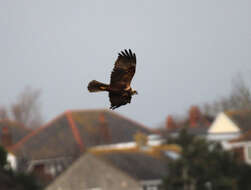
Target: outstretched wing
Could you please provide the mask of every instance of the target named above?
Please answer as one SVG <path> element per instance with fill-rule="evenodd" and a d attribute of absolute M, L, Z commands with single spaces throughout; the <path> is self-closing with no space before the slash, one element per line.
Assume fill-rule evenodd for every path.
<path fill-rule="evenodd" d="M 121 106 L 131 102 L 131 97 L 132 97 L 130 93 L 131 92 L 127 92 L 123 91 L 121 92 L 109 92 L 109 97 L 111 104 L 110 109 L 115 109 Z"/>
<path fill-rule="evenodd" d="M 120 52 L 114 66 L 113 70 L 111 74 L 110 86 L 111 88 L 120 90 L 129 88 L 130 86 L 131 81 L 135 73 L 136 69 L 136 55 L 129 49 L 128 51 L 126 50 Z"/>

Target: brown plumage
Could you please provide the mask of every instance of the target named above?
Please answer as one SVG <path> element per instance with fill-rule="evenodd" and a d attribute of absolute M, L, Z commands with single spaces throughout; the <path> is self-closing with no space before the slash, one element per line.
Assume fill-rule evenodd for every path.
<path fill-rule="evenodd" d="M 111 104 L 111 105 L 110 109 L 114 109 L 131 102 L 131 99 L 132 95 L 137 94 L 137 91 L 133 90 L 131 87 L 131 82 L 136 70 L 136 55 L 129 49 L 128 51 L 126 50 L 120 52 L 114 66 L 113 70 L 111 74 L 110 84 L 105 84 L 95 80 L 93 80 L 88 84 L 88 88 L 89 92 L 93 92 L 108 91 L 109 93 L 109 97 Z"/>

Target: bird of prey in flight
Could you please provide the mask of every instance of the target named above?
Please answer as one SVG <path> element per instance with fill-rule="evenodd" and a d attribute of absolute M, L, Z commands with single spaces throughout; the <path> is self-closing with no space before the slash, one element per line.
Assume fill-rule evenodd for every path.
<path fill-rule="evenodd" d="M 119 53 L 112 72 L 111 75 L 110 80 L 110 84 L 106 84 L 95 80 L 90 81 L 88 85 L 88 88 L 89 92 L 98 92 L 105 91 L 109 92 L 109 96 L 110 102 L 111 104 L 110 109 L 115 109 L 121 106 L 131 102 L 132 95 L 138 94 L 137 93 L 137 91 L 132 89 L 131 86 L 131 82 L 136 70 L 136 56 L 130 49 L 128 50 L 124 50 Z"/>

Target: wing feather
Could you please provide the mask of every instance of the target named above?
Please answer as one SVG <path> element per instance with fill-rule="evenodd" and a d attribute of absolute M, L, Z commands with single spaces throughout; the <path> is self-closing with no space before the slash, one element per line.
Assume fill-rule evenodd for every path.
<path fill-rule="evenodd" d="M 111 79 L 110 84 L 111 88 L 118 89 L 124 89 L 130 87 L 130 84 L 133 77 L 135 73 L 136 69 L 136 55 L 129 49 L 130 50 L 125 50 L 120 52 L 114 66 L 113 70 L 111 74 Z"/>
<path fill-rule="evenodd" d="M 129 94 L 131 93 L 125 92 L 117 92 L 119 93 L 113 92 L 109 92 L 109 96 L 110 102 L 111 104 L 110 109 L 114 109 L 126 104 L 131 102 L 131 97 L 133 97 Z"/>

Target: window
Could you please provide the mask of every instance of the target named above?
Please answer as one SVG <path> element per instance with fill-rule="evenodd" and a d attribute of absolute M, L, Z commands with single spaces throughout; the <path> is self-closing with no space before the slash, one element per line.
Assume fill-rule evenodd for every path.
<path fill-rule="evenodd" d="M 38 164 L 34 166 L 33 172 L 37 174 L 44 174 L 45 170 L 45 168 L 44 164 Z"/>
<path fill-rule="evenodd" d="M 142 189 L 145 190 L 159 190 L 163 188 L 161 188 L 162 184 L 162 180 L 158 179 L 154 180 L 149 180 L 141 181 Z"/>
<path fill-rule="evenodd" d="M 54 165 L 50 165 L 49 167 L 48 165 L 48 173 L 52 175 L 53 176 L 55 176 L 56 172 L 56 169 Z"/>
<path fill-rule="evenodd" d="M 61 164 L 57 164 L 57 172 L 60 173 L 61 172 L 63 168 Z"/>

